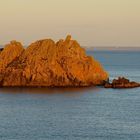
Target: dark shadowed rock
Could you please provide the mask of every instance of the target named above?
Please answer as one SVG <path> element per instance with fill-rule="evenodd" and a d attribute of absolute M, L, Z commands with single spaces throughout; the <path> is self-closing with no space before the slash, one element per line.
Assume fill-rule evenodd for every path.
<path fill-rule="evenodd" d="M 0 48 L 0 52 L 3 51 L 3 48 Z"/>
<path fill-rule="evenodd" d="M 134 82 L 135 81 L 130 81 L 129 79 L 122 77 L 117 78 L 119 79 L 115 79 L 111 82 L 113 83 L 108 82 L 103 86 L 106 88 L 133 88 L 140 87 L 140 83 Z"/>

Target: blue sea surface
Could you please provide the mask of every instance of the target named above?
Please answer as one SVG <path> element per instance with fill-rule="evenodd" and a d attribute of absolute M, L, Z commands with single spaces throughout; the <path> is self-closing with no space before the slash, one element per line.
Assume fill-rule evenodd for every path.
<path fill-rule="evenodd" d="M 140 140 L 140 88 L 130 89 L 106 89 L 99 87 L 92 87 L 88 88 L 57 88 L 53 89 L 45 88 L 0 88 L 0 140 Z M 120 76 L 125 76 L 132 80 L 140 82 L 140 52 L 138 51 L 88 51 L 87 54 L 92 55 L 102 63 L 104 67 L 110 74 L 110 79 Z"/>

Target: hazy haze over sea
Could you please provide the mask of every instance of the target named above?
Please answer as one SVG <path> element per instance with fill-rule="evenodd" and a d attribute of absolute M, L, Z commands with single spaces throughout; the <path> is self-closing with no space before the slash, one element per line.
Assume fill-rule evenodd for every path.
<path fill-rule="evenodd" d="M 82 0 L 73 0 L 69 1 L 63 0 L 55 1 L 57 0 L 0 0 L 0 12 L 1 24 L 0 29 L 1 35 L 0 40 L 0 44 L 4 44 L 12 40 L 17 40 L 21 42 L 26 45 L 36 40 L 46 38 L 52 38 L 53 40 L 57 40 L 61 38 L 65 38 L 67 34 L 71 34 L 73 38 L 77 40 L 81 45 L 92 46 L 90 45 L 99 46 L 140 46 L 140 38 L 139 40 L 140 32 L 140 0 Z"/>

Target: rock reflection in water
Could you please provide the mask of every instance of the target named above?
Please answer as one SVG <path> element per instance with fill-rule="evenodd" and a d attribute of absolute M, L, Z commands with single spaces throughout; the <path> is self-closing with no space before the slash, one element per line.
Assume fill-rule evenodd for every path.
<path fill-rule="evenodd" d="M 87 87 L 71 88 L 73 87 L 69 88 L 71 87 L 67 88 L 47 88 L 43 87 L 41 88 L 25 87 L 12 87 L 14 88 L 10 87 L 2 87 L 4 88 L 0 88 L 0 93 L 13 94 L 59 94 L 72 95 L 76 95 L 84 93 L 84 94 L 90 92 L 92 89 L 92 91 L 96 91 L 100 89 L 96 87 Z"/>

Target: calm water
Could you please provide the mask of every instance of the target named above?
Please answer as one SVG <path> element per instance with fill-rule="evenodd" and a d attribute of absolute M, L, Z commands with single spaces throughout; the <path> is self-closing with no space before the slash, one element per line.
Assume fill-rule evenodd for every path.
<path fill-rule="evenodd" d="M 0 89 L 0 140 L 140 140 L 140 88 L 132 89 L 126 89 L 118 90 L 99 88 L 93 88 L 59 89 L 36 89 L 32 88 L 28 89 L 19 89 L 21 88 L 13 89 Z M 88 54 L 92 55 L 96 58 L 101 61 L 105 68 L 109 71 L 111 79 L 115 77 L 123 75 L 133 80 L 140 81 L 140 52 L 130 52 L 96 51 L 94 52 L 88 52 Z"/>

